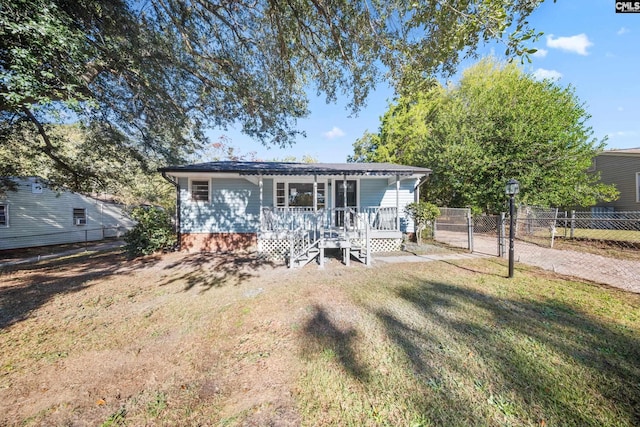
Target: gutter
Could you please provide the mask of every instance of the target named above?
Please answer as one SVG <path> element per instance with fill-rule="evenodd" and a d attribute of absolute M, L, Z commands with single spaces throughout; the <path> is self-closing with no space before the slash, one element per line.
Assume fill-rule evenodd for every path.
<path fill-rule="evenodd" d="M 177 248 L 179 252 L 181 249 L 181 207 L 180 190 L 180 186 L 178 182 L 174 180 L 167 176 L 165 171 L 161 171 L 161 174 L 164 179 L 176 188 L 176 205 L 175 226 L 175 230 L 177 237 Z"/>

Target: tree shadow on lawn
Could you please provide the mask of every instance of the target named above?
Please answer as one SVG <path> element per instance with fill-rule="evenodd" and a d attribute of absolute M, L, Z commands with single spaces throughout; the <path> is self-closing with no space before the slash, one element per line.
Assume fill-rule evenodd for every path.
<path fill-rule="evenodd" d="M 609 418 L 613 413 L 621 425 L 640 425 L 640 340 L 634 332 L 599 321 L 561 301 L 550 298 L 542 302 L 513 298 L 500 298 L 471 289 L 444 283 L 425 281 L 416 275 L 406 280 L 417 285 L 403 285 L 394 290 L 397 297 L 409 303 L 414 314 L 410 319 L 404 314 L 391 312 L 387 309 L 374 311 L 390 337 L 404 353 L 418 376 L 428 378 L 436 371 L 447 371 L 458 377 L 468 377 L 470 373 L 458 356 L 443 354 L 442 346 L 468 349 L 483 361 L 485 372 L 477 381 L 488 381 L 492 388 L 491 392 L 504 396 L 517 396 L 526 413 L 519 412 L 517 416 L 521 422 L 536 424 L 555 418 L 556 422 L 571 425 L 602 425 L 607 418 L 600 420 L 601 413 L 609 410 Z M 576 369 L 588 383 L 588 390 L 571 390 L 559 375 L 569 376 Z M 473 402 L 455 405 L 463 411 L 460 415 L 468 420 L 482 416 L 473 412 Z M 607 402 L 607 408 L 597 408 L 598 414 L 588 413 L 594 409 L 588 402 L 592 394 Z M 488 398 L 495 399 L 492 393 Z"/>
<path fill-rule="evenodd" d="M 229 285 L 238 285 L 252 278 L 259 276 L 261 270 L 278 267 L 279 264 L 265 257 L 253 253 L 242 254 L 230 252 L 210 253 L 202 252 L 187 255 L 179 260 L 166 266 L 165 269 L 174 271 L 175 275 L 160 285 L 164 286 L 179 282 L 184 282 L 184 292 L 197 287 L 203 293 L 214 288 L 218 288 Z"/>
<path fill-rule="evenodd" d="M 323 307 L 317 305 L 313 307 L 314 314 L 305 324 L 303 331 L 306 337 L 311 339 L 305 340 L 304 354 L 309 355 L 313 355 L 321 353 L 330 359 L 336 358 L 349 375 L 362 382 L 367 382 L 370 374 L 366 368 L 358 360 L 357 353 L 354 346 L 358 336 L 357 332 L 353 327 L 343 331 L 338 325 L 331 320 L 327 312 Z"/>
<path fill-rule="evenodd" d="M 129 271 L 143 266 L 143 264 L 128 262 L 120 250 L 115 250 L 44 261 L 34 264 L 26 264 L 8 267 L 0 271 L 0 281 L 6 274 L 23 272 L 27 273 L 24 278 L 17 274 L 13 279 L 18 284 L 12 285 L 0 285 L 0 329 L 6 328 L 29 317 L 32 313 L 57 295 L 78 292 L 91 286 L 88 282 L 116 274 L 124 269 Z"/>

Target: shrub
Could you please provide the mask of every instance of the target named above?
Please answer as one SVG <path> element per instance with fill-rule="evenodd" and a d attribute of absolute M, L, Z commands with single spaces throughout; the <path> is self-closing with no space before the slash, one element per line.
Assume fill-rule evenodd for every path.
<path fill-rule="evenodd" d="M 176 243 L 176 236 L 173 230 L 170 217 L 163 209 L 155 207 L 138 207 L 133 209 L 131 215 L 137 222 L 134 228 L 127 232 L 124 237 L 126 244 L 126 250 L 129 255 L 133 257 L 150 254 L 158 251 L 170 249 L 174 247 Z"/>
<path fill-rule="evenodd" d="M 428 227 L 433 231 L 433 224 L 435 220 L 440 214 L 439 208 L 435 204 L 423 201 L 408 204 L 405 208 L 405 212 L 410 215 L 414 222 L 416 231 L 416 240 L 419 244 L 422 240 L 422 231 Z"/>

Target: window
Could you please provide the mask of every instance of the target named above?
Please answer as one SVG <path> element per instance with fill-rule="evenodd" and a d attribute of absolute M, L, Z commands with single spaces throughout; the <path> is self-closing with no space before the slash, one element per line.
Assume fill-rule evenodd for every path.
<path fill-rule="evenodd" d="M 8 209 L 8 205 L 4 204 L 0 204 L 0 227 L 8 227 L 9 225 Z"/>
<path fill-rule="evenodd" d="M 209 202 L 209 181 L 205 180 L 193 180 L 191 183 L 191 192 L 192 200 L 196 201 L 200 201 Z"/>
<path fill-rule="evenodd" d="M 86 209 L 82 208 L 74 208 L 73 211 L 73 224 L 78 226 L 85 225 L 87 224 Z"/>
<path fill-rule="evenodd" d="M 280 207 L 284 207 L 286 204 L 285 187 L 285 183 L 283 182 L 279 182 L 277 183 L 276 192 L 276 206 Z"/>
<path fill-rule="evenodd" d="M 276 185 L 276 206 L 281 207 L 289 206 L 290 207 L 313 207 L 313 191 L 314 183 L 297 183 L 293 182 L 289 183 L 279 182 Z M 325 183 L 317 183 L 317 207 L 321 209 L 325 207 Z"/>

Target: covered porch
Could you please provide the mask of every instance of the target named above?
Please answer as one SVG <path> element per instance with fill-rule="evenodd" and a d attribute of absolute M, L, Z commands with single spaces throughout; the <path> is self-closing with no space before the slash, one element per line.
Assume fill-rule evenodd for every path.
<path fill-rule="evenodd" d="M 404 234 L 413 232 L 413 224 L 404 211 L 405 205 L 418 200 L 420 187 L 429 175 L 430 169 L 384 163 L 358 163 L 316 164 L 273 162 L 213 162 L 200 164 L 165 168 L 163 172 L 172 174 L 178 189 L 179 225 L 186 239 L 209 239 L 213 246 L 226 248 L 224 239 L 229 236 L 249 243 L 256 242 L 258 251 L 270 257 L 289 260 L 290 266 L 300 266 L 316 258 L 321 265 L 325 249 L 334 248 L 343 250 L 345 264 L 351 256 L 365 263 L 370 263 L 370 253 L 399 249 Z M 194 244 L 189 247 L 203 246 Z"/>

